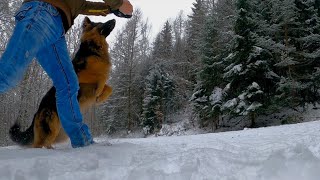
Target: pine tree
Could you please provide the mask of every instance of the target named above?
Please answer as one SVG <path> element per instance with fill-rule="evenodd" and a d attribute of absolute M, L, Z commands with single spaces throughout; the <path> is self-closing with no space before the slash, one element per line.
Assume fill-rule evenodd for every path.
<path fill-rule="evenodd" d="M 222 87 L 224 86 L 223 73 L 225 66 L 223 60 L 232 39 L 232 29 L 233 21 L 232 17 L 234 13 L 234 8 L 232 0 L 222 0 L 217 2 L 208 15 L 205 26 L 204 36 L 200 43 L 201 49 L 201 59 L 202 65 L 197 77 L 197 84 L 195 88 L 194 93 L 191 99 L 195 108 L 195 110 L 199 117 L 200 121 L 200 126 L 208 126 L 210 123 L 213 130 L 218 128 L 219 118 L 221 114 Z"/>
<path fill-rule="evenodd" d="M 155 63 L 166 64 L 172 58 L 173 44 L 172 27 L 168 20 L 166 22 L 163 27 L 162 31 L 158 34 L 157 35 L 153 45 L 153 56 L 152 58 L 157 62 Z"/>
<path fill-rule="evenodd" d="M 273 16 L 276 21 L 271 22 L 277 27 L 279 36 L 275 38 L 281 53 L 279 61 L 276 66 L 282 69 L 285 73 L 280 73 L 282 76 L 281 80 L 278 86 L 279 100 L 283 106 L 287 106 L 294 107 L 298 105 L 305 105 L 305 103 L 313 103 L 319 101 L 319 94 L 315 89 L 319 89 L 319 83 L 312 78 L 318 73 L 316 67 L 319 67 L 319 63 L 317 60 L 320 56 L 320 52 L 318 49 L 318 43 L 320 40 L 319 32 L 320 22 L 317 6 L 317 1 L 313 0 L 285 0 L 283 1 L 275 1 L 273 4 L 274 8 L 273 12 Z"/>
<path fill-rule="evenodd" d="M 166 111 L 171 108 L 171 101 L 173 94 L 174 89 L 172 82 L 169 78 L 167 74 L 162 70 L 161 66 L 156 65 L 150 72 L 146 79 L 145 86 L 145 90 L 143 102 L 143 111 L 141 117 L 143 125 L 146 135 L 156 132 L 161 129 L 162 125 L 165 121 Z"/>
<path fill-rule="evenodd" d="M 202 67 L 199 73 L 198 78 L 198 82 L 195 89 L 195 93 L 191 99 L 194 103 L 194 106 L 198 115 L 200 119 L 200 127 L 208 126 L 208 122 L 209 123 L 213 122 L 216 130 L 220 113 L 220 105 L 221 93 L 219 94 L 215 91 L 219 91 L 219 87 L 221 84 L 222 78 L 221 76 L 223 68 L 223 64 L 219 63 L 217 60 L 219 56 L 219 51 L 217 51 L 217 45 L 216 45 L 218 34 L 216 26 L 217 26 L 217 21 L 215 21 L 215 14 L 211 14 L 206 23 L 205 28 L 206 29 L 203 40 L 201 51 Z M 211 94 L 217 94 L 217 100 L 213 102 L 210 100 Z"/>
<path fill-rule="evenodd" d="M 172 46 L 173 44 L 172 39 L 173 41 L 172 31 L 172 27 L 168 20 L 166 22 L 163 29 L 161 33 L 162 40 L 162 44 L 160 48 L 162 56 L 162 58 L 167 59 L 173 58 L 172 57 L 172 51 L 173 47 Z"/>
<path fill-rule="evenodd" d="M 203 39 L 203 34 L 206 17 L 206 12 L 207 8 L 205 5 L 204 0 L 195 0 L 197 1 L 193 4 L 192 11 L 191 15 L 187 16 L 189 17 L 189 21 L 187 22 L 186 33 L 186 41 L 187 47 L 185 52 L 187 57 L 187 60 L 189 64 L 188 73 L 190 74 L 190 78 L 189 81 L 196 83 L 196 75 L 201 65 L 200 55 L 200 51 L 201 47 L 200 48 L 201 39 Z"/>
<path fill-rule="evenodd" d="M 301 98 L 299 105 L 303 105 L 307 103 L 319 102 L 320 98 L 320 93 L 316 90 L 320 88 L 320 84 L 316 81 L 313 81 L 313 77 L 318 73 L 316 68 L 320 66 L 320 61 L 319 63 L 320 55 L 319 43 L 320 41 L 320 18 L 318 15 L 318 10 L 315 3 L 318 0 L 295 0 L 295 3 L 298 10 L 298 17 L 299 27 L 295 32 L 293 40 L 297 51 L 294 55 L 295 58 L 298 63 L 297 65 L 293 67 L 293 73 L 292 75 L 298 85 L 296 88 L 296 96 Z"/>
<path fill-rule="evenodd" d="M 141 117 L 142 125 L 147 132 L 145 134 L 157 132 L 161 127 L 163 123 L 167 123 L 167 116 L 176 111 L 177 98 L 175 96 L 175 91 L 174 82 L 172 77 L 173 76 L 169 74 L 174 70 L 172 65 L 173 57 L 173 43 L 172 26 L 167 20 L 160 33 L 158 33 L 153 44 L 152 55 L 150 59 L 151 64 L 149 68 L 149 72 L 146 79 L 145 83 L 143 105 L 142 103 L 143 111 Z"/>
<path fill-rule="evenodd" d="M 141 102 L 143 98 L 143 94 L 141 81 L 142 77 L 140 75 L 142 67 L 141 63 L 146 61 L 144 58 L 147 58 L 149 53 L 148 46 L 149 42 L 147 36 L 149 28 L 147 22 L 143 20 L 142 14 L 140 10 L 136 10 L 133 16 L 125 25 L 122 30 L 117 32 L 116 38 L 117 40 L 111 49 L 112 61 L 114 68 L 111 75 L 110 83 L 113 88 L 113 93 L 105 107 L 106 109 L 110 109 L 109 111 L 105 110 L 103 116 L 103 117 L 108 122 L 105 124 L 112 124 L 111 129 L 126 129 L 128 132 L 140 125 Z"/>
<path fill-rule="evenodd" d="M 318 11 L 318 15 L 320 18 L 320 1 L 318 0 L 316 0 L 315 3 L 315 9 L 319 10 Z"/>
<path fill-rule="evenodd" d="M 186 19 L 182 11 L 181 11 L 175 19 L 174 19 L 172 27 L 173 27 L 173 44 L 172 59 L 170 62 L 170 67 L 169 71 L 171 75 L 175 85 L 175 110 L 186 107 L 189 103 L 189 99 L 193 92 L 192 93 L 194 86 L 194 82 L 190 81 L 194 75 L 190 73 L 191 65 L 187 60 L 188 59 L 187 52 L 186 33 Z"/>
<path fill-rule="evenodd" d="M 154 42 L 153 43 L 152 58 L 153 59 L 155 60 L 156 59 L 160 58 L 162 55 L 161 48 L 162 38 L 160 33 L 158 33 L 155 38 Z"/>
<path fill-rule="evenodd" d="M 273 87 L 273 81 L 269 79 L 268 75 L 271 70 L 269 61 L 271 57 L 269 51 L 259 46 L 257 42 L 259 35 L 257 31 L 259 27 L 256 20 L 252 4 L 247 0 L 238 0 L 236 5 L 238 12 L 234 29 L 236 35 L 234 43 L 235 42 L 230 54 L 225 59 L 225 63 L 229 65 L 225 68 L 225 72 L 223 76 L 224 80 L 229 83 L 224 87 L 224 95 L 222 109 L 227 113 L 238 115 L 247 115 L 251 121 L 251 126 L 255 126 L 255 119 L 259 113 L 270 104 L 270 92 Z"/>

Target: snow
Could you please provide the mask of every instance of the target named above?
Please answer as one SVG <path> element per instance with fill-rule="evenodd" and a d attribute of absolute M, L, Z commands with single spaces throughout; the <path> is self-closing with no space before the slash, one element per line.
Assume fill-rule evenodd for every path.
<path fill-rule="evenodd" d="M 266 74 L 266 78 L 271 79 L 273 79 L 275 77 L 276 78 L 280 78 L 280 76 L 276 74 L 276 73 L 272 71 L 268 71 Z"/>
<path fill-rule="evenodd" d="M 260 89 L 260 86 L 257 84 L 259 83 L 253 82 L 251 86 L 249 86 L 249 89 Z"/>
<path fill-rule="evenodd" d="M 223 103 L 223 108 L 227 108 L 225 109 L 230 108 L 236 106 L 238 103 L 238 99 L 236 98 L 232 98 L 234 99 L 228 100 L 224 105 Z"/>
<path fill-rule="evenodd" d="M 217 87 L 215 87 L 212 93 L 209 98 L 211 106 L 212 105 L 214 105 L 221 102 L 223 95 L 223 90 L 221 88 Z"/>
<path fill-rule="evenodd" d="M 184 180 L 188 179 L 195 180 L 298 180 L 317 180 L 320 176 L 320 121 L 273 127 L 212 134 L 135 139 L 110 139 L 101 137 L 95 140 L 100 143 L 84 148 L 72 149 L 69 144 L 58 145 L 55 150 L 39 149 L 22 149 L 15 146 L 0 148 L 0 180 L 84 180 Z"/>
<path fill-rule="evenodd" d="M 241 64 L 237 64 L 239 65 L 234 65 L 231 69 L 224 74 L 224 77 L 230 77 L 234 74 L 239 74 L 242 70 L 242 66 L 244 65 Z M 228 67 L 224 70 L 226 70 L 231 67 Z"/>
<path fill-rule="evenodd" d="M 317 50 L 311 53 L 304 53 L 303 56 L 307 58 L 314 59 L 318 58 L 319 56 L 320 58 L 320 49 Z"/>
<path fill-rule="evenodd" d="M 248 112 L 252 112 L 262 106 L 264 106 L 262 104 L 257 102 L 253 102 L 246 110 Z"/>

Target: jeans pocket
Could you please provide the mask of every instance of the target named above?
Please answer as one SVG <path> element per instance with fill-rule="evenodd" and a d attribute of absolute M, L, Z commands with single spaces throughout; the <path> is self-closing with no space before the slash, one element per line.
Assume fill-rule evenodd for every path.
<path fill-rule="evenodd" d="M 56 10 L 58 9 L 51 5 L 48 5 L 46 9 L 46 11 L 52 15 L 53 16 L 58 16 L 60 14 L 58 10 Z"/>
<path fill-rule="evenodd" d="M 16 12 L 14 16 L 16 20 L 16 21 L 20 21 L 25 18 L 26 14 L 32 7 L 32 6 L 31 4 L 27 4 L 22 6 L 21 7 L 17 12 Z"/>

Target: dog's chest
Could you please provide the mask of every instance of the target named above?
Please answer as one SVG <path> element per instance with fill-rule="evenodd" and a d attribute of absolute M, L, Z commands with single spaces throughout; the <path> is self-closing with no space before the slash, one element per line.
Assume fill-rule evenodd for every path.
<path fill-rule="evenodd" d="M 77 73 L 79 81 L 79 83 L 95 83 L 103 81 L 105 82 L 107 79 L 108 78 L 111 66 L 111 63 L 107 60 L 109 59 L 103 59 L 95 57 L 88 57 L 86 60 L 85 66 L 79 71 Z"/>

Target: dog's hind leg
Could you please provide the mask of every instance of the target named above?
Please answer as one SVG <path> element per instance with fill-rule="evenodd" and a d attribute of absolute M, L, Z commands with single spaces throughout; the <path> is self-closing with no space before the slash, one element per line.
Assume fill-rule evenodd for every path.
<path fill-rule="evenodd" d="M 50 128 L 50 132 L 44 142 L 44 146 L 49 149 L 53 149 L 52 145 L 53 145 L 56 140 L 57 136 L 58 136 L 61 129 L 61 126 L 60 121 L 57 114 L 55 114 L 55 115 L 48 123 Z"/>
<path fill-rule="evenodd" d="M 38 118 L 35 123 L 34 130 L 35 134 L 34 135 L 34 142 L 32 146 L 35 148 L 40 148 L 45 147 L 49 149 L 53 149 L 52 145 L 54 142 L 59 133 L 61 126 L 57 113 L 53 112 L 52 113 L 51 115 L 47 115 L 46 113 L 41 113 L 46 115 L 43 116 L 39 116 L 43 118 Z"/>
<path fill-rule="evenodd" d="M 44 145 L 44 140 L 46 139 L 47 133 L 44 132 L 41 126 L 43 121 L 45 122 L 46 116 L 46 109 L 42 109 L 36 117 L 35 119 L 34 128 L 34 140 L 32 146 L 34 148 L 42 148 Z"/>
<path fill-rule="evenodd" d="M 98 104 L 102 103 L 107 100 L 110 95 L 111 95 L 112 91 L 112 89 L 109 85 L 105 84 L 104 87 L 104 88 L 101 94 L 97 97 L 96 101 Z"/>

